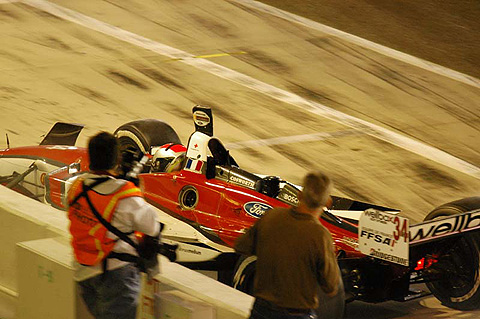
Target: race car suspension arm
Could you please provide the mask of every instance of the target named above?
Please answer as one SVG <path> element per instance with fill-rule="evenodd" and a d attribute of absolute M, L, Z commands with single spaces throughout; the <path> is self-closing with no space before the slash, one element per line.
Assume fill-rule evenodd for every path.
<path fill-rule="evenodd" d="M 11 180 L 6 186 L 8 188 L 13 188 L 17 185 L 22 181 L 23 181 L 26 176 L 38 168 L 37 167 L 35 164 L 36 163 L 32 163 L 28 169 L 23 173 L 18 175 Z"/>

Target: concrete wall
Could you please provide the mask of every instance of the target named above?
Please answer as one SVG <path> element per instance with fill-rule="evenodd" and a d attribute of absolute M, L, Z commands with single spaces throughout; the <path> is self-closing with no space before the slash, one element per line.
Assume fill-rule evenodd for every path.
<path fill-rule="evenodd" d="M 28 198 L 2 186 L 0 190 L 0 242 L 2 253 L 2 258 L 0 258 L 0 290 L 6 290 L 13 293 L 17 293 L 17 272 L 15 251 L 17 242 L 61 236 L 68 237 L 68 220 L 63 212 L 36 201 Z"/>
<path fill-rule="evenodd" d="M 0 237 L 2 249 L 2 258 L 0 258 L 0 291 L 14 297 L 18 297 L 19 292 L 18 275 L 24 273 L 28 265 L 23 265 L 19 261 L 17 243 L 21 246 L 30 245 L 36 240 L 40 239 L 57 238 L 56 242 L 63 243 L 63 249 L 70 250 L 69 243 L 68 220 L 65 213 L 0 186 Z M 216 311 L 216 319 L 225 318 L 234 319 L 247 318 L 253 301 L 252 297 L 240 292 L 213 279 L 177 264 L 170 262 L 162 256 L 160 261 L 161 273 L 155 277 L 166 290 L 177 290 L 189 296 L 213 306 Z M 48 247 L 37 253 L 45 258 L 55 260 L 53 256 L 58 255 L 58 248 Z M 27 306 L 23 304 L 29 298 L 17 298 L 17 308 Z M 72 255 L 70 251 L 70 258 L 66 265 L 67 268 L 71 267 Z M 65 285 L 71 284 L 66 278 Z M 64 238 L 59 242 L 58 238 Z M 21 287 L 27 287 L 23 283 Z"/>

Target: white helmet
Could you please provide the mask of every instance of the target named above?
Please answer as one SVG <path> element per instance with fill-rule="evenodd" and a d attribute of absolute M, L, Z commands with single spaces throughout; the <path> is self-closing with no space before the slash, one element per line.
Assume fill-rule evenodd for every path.
<path fill-rule="evenodd" d="M 168 173 L 180 170 L 182 169 L 185 162 L 187 148 L 181 144 L 169 143 L 164 145 L 163 145 L 156 149 L 151 163 L 151 172 L 164 172 Z"/>

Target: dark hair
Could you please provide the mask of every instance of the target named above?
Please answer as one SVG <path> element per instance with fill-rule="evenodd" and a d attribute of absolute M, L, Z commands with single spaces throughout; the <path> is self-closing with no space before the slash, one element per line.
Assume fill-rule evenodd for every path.
<path fill-rule="evenodd" d="M 302 191 L 303 195 L 303 200 L 305 204 L 308 208 L 315 209 L 324 206 L 327 202 L 333 187 L 332 183 L 329 177 L 321 172 L 317 171 L 306 174 L 303 183 L 303 187 L 304 187 Z"/>
<path fill-rule="evenodd" d="M 113 135 L 107 132 L 101 132 L 90 138 L 88 145 L 88 149 L 90 164 L 89 166 L 90 170 L 95 171 L 109 170 L 115 168 L 119 161 L 119 146 L 117 138 Z"/>

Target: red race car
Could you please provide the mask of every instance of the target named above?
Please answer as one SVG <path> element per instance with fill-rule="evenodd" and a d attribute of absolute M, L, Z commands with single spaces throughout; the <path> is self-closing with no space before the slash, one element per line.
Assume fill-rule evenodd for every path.
<path fill-rule="evenodd" d="M 255 259 L 236 255 L 232 248 L 235 239 L 239 236 L 270 208 L 296 206 L 299 187 L 278 177 L 254 174 L 241 168 L 219 139 L 213 136 L 213 118 L 211 108 L 196 105 L 193 110 L 195 129 L 186 146 L 181 145 L 178 135 L 167 123 L 151 119 L 134 121 L 123 125 L 114 132 L 120 141 L 123 157 L 121 173 L 125 178 L 132 178 L 139 182 L 147 201 L 158 208 L 158 219 L 166 225 L 162 239 L 169 244 L 178 244 L 177 261 L 193 269 L 219 270 L 219 279 L 247 292 L 252 290 Z M 373 302 L 392 300 L 403 301 L 422 296 L 427 292 L 411 290 L 411 284 L 426 283 L 431 292 L 446 305 L 458 309 L 475 309 L 480 307 L 480 236 L 476 230 L 480 227 L 480 197 L 466 198 L 440 206 L 428 214 L 423 223 L 412 225 L 398 215 L 396 210 L 332 195 L 332 200 L 320 220 L 331 231 L 342 275 L 347 301 L 358 300 Z M 88 169 L 87 149 L 74 146 L 83 126 L 57 122 L 39 146 L 0 149 L 0 183 L 32 198 L 49 204 L 59 209 L 65 209 L 66 193 L 73 180 Z"/>

